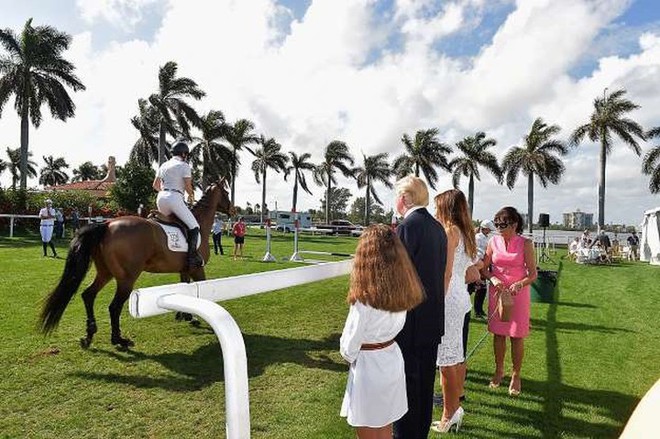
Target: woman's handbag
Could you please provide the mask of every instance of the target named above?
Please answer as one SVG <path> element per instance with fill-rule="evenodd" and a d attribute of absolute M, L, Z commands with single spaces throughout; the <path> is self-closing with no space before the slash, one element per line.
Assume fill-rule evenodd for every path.
<path fill-rule="evenodd" d="M 510 292 L 506 289 L 500 292 L 498 299 L 497 305 L 497 309 L 500 321 L 505 322 L 509 322 L 511 319 L 511 315 L 514 303 L 513 298 Z"/>

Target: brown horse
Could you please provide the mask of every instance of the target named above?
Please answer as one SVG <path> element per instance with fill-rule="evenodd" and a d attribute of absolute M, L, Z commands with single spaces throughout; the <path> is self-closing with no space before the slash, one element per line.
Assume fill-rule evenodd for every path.
<path fill-rule="evenodd" d="M 87 315 L 87 336 L 80 341 L 83 348 L 88 348 L 97 329 L 93 306 L 97 294 L 112 278 L 116 279 L 116 293 L 109 307 L 112 331 L 111 343 L 125 348 L 133 345 L 131 340 L 121 337 L 120 324 L 120 313 L 142 271 L 157 273 L 180 273 L 182 280 L 205 280 L 204 268 L 187 268 L 186 252 L 173 252 L 168 249 L 165 233 L 158 223 L 139 217 L 127 216 L 110 220 L 102 224 L 91 224 L 82 228 L 72 240 L 62 276 L 57 286 L 46 299 L 40 318 L 41 329 L 45 333 L 50 333 L 56 328 L 66 307 L 84 279 L 92 259 L 97 271 L 95 279 L 82 293 Z M 201 240 L 199 251 L 206 263 L 209 259 L 210 251 L 208 239 L 216 210 L 233 215 L 233 208 L 228 196 L 225 179 L 208 187 L 203 196 L 191 210 L 199 223 Z"/>

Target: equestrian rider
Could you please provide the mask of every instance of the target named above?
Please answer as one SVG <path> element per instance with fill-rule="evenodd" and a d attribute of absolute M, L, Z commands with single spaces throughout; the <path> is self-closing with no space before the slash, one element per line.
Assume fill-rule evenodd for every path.
<path fill-rule="evenodd" d="M 188 248 L 187 261 L 189 269 L 203 266 L 203 260 L 197 249 L 196 245 L 200 234 L 200 230 L 198 222 L 184 202 L 184 193 L 188 194 L 189 205 L 194 202 L 194 191 L 192 183 L 192 171 L 190 166 L 186 161 L 189 155 L 189 146 L 183 142 L 178 142 L 172 148 L 172 158 L 161 165 L 152 186 L 158 193 L 156 204 L 159 211 L 165 215 L 173 214 L 188 226 Z"/>

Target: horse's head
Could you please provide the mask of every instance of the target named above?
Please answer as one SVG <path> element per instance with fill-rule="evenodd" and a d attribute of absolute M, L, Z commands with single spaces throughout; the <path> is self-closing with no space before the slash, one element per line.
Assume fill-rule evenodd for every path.
<path fill-rule="evenodd" d="M 227 182 L 225 178 L 221 178 L 216 182 L 214 184 L 216 190 L 219 190 L 220 194 L 216 206 L 216 210 L 229 215 L 230 217 L 235 215 L 236 213 L 235 209 L 231 202 L 229 195 L 228 186 Z"/>

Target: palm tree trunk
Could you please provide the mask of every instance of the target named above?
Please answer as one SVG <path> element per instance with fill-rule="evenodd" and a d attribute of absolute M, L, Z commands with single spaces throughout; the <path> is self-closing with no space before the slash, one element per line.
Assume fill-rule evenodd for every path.
<path fill-rule="evenodd" d="M 327 185 L 326 202 L 325 223 L 329 225 L 330 219 L 330 203 L 331 181 L 330 174 L 328 171 L 327 180 Z"/>
<path fill-rule="evenodd" d="M 24 105 L 21 117 L 20 152 L 20 189 L 25 191 L 27 184 L 27 176 L 28 174 L 27 170 L 29 135 L 29 114 L 27 105 Z"/>
<path fill-rule="evenodd" d="M 415 176 L 418 177 L 419 177 L 420 168 L 419 164 L 415 164 Z"/>
<path fill-rule="evenodd" d="M 233 149 L 232 167 L 231 184 L 231 202 L 234 207 L 235 205 L 235 184 L 236 168 L 237 152 L 235 146 Z"/>
<path fill-rule="evenodd" d="M 262 196 L 261 217 L 260 215 L 262 225 L 264 222 L 264 214 L 266 203 L 265 201 L 266 197 L 266 168 L 264 168 L 262 174 L 263 181 L 262 184 Z"/>
<path fill-rule="evenodd" d="M 161 120 L 159 124 L 159 135 L 158 158 L 158 163 L 160 167 L 165 161 L 166 154 L 165 156 L 166 133 L 165 122 Z"/>
<path fill-rule="evenodd" d="M 533 190 L 534 174 L 530 172 L 528 179 L 528 230 L 530 234 L 533 232 L 533 201 L 534 199 Z"/>
<path fill-rule="evenodd" d="M 297 212 L 296 207 L 297 209 L 297 202 L 298 182 L 298 174 L 297 170 L 294 170 L 294 180 L 293 197 L 292 210 L 293 212 Z"/>
<path fill-rule="evenodd" d="M 605 144 L 601 140 L 600 161 L 599 180 L 598 193 L 598 225 L 600 231 L 604 228 L 605 193 L 606 167 L 606 157 L 607 159 Z"/>
<path fill-rule="evenodd" d="M 368 226 L 369 224 L 369 219 L 370 196 L 370 182 L 369 178 L 367 178 L 367 182 L 365 200 L 365 211 L 364 222 L 364 226 Z"/>
<path fill-rule="evenodd" d="M 468 196 L 469 212 L 471 218 L 472 216 L 473 211 L 474 193 L 474 176 L 470 175 L 469 179 L 468 192 Z"/>

